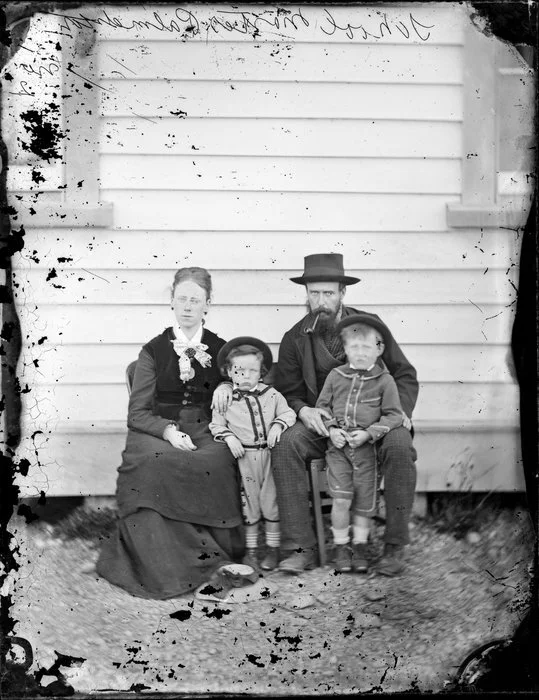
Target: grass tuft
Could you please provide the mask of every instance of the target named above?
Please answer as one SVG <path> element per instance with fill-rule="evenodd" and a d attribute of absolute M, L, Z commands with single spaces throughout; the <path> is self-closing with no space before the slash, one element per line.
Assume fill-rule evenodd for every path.
<path fill-rule="evenodd" d="M 97 542 L 104 536 L 111 533 L 117 520 L 118 516 L 116 508 L 112 507 L 108 507 L 97 509 L 92 509 L 83 505 L 73 511 L 54 526 L 54 535 L 58 537 L 62 537 L 66 539 L 79 539 Z"/>
<path fill-rule="evenodd" d="M 437 532 L 450 534 L 457 539 L 464 539 L 469 532 L 480 532 L 493 523 L 501 512 L 508 508 L 513 508 L 523 505 L 523 497 L 519 494 L 481 493 L 468 491 L 468 492 L 430 494 L 428 521 Z"/>

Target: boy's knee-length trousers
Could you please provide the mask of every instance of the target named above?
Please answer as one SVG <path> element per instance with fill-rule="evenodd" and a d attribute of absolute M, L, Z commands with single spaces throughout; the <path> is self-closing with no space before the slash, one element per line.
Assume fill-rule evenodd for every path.
<path fill-rule="evenodd" d="M 271 468 L 271 452 L 269 448 L 261 449 L 250 449 L 246 448 L 244 456 L 238 459 L 238 465 L 241 476 L 242 488 L 242 510 L 245 524 L 254 524 L 262 519 L 270 521 L 279 521 L 277 502 L 276 488 Z"/>

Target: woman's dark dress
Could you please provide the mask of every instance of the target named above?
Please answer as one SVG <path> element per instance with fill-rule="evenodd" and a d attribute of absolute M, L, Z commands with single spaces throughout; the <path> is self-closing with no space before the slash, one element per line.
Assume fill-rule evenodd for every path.
<path fill-rule="evenodd" d="M 236 560 L 242 554 L 243 536 L 238 477 L 236 463 L 227 446 L 214 441 L 208 429 L 212 393 L 222 379 L 214 360 L 225 341 L 204 329 L 202 340 L 212 358 L 212 367 L 204 368 L 193 359 L 194 378 L 184 383 L 180 381 L 177 355 L 172 346 L 173 333 L 170 327 L 142 348 L 137 363 L 129 405 L 127 442 L 119 472 L 116 494 L 120 519 L 115 533 L 104 544 L 96 568 L 101 576 L 135 595 L 155 599 L 170 598 L 194 589 L 206 580 L 219 565 Z M 172 422 L 178 422 L 180 430 L 189 434 L 197 451 L 178 450 L 162 438 L 165 427 Z"/>

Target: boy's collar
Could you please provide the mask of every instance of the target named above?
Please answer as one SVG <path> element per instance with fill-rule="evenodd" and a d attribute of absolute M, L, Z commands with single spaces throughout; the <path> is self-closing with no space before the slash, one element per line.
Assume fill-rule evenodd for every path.
<path fill-rule="evenodd" d="M 373 370 L 376 365 L 376 362 L 374 362 L 371 366 L 364 370 L 354 367 L 350 362 L 348 363 L 350 368 L 357 371 L 362 371 L 369 372 Z"/>

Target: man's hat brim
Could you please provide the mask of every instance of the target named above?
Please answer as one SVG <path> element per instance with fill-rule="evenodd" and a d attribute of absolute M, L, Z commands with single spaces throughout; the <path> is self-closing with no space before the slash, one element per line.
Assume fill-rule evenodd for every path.
<path fill-rule="evenodd" d="M 273 362 L 273 356 L 271 350 L 268 345 L 258 338 L 247 336 L 240 336 L 228 341 L 220 350 L 217 357 L 217 366 L 221 369 L 224 367 L 226 359 L 231 350 L 242 345 L 249 345 L 253 346 L 262 352 L 263 356 L 263 363 L 268 371 L 272 368 Z"/>
<path fill-rule="evenodd" d="M 357 324 L 365 325 L 373 328 L 379 332 L 382 336 L 384 343 L 387 343 L 389 334 L 389 330 L 385 324 L 380 320 L 368 314 L 359 313 L 357 314 L 352 314 L 342 319 L 338 324 L 336 330 L 340 334 L 344 328 Z"/>
<path fill-rule="evenodd" d="M 361 279 L 350 276 L 328 275 L 303 275 L 299 277 L 290 278 L 291 281 L 297 284 L 304 285 L 308 283 L 321 282 L 335 282 L 347 285 L 352 285 L 358 283 Z"/>

